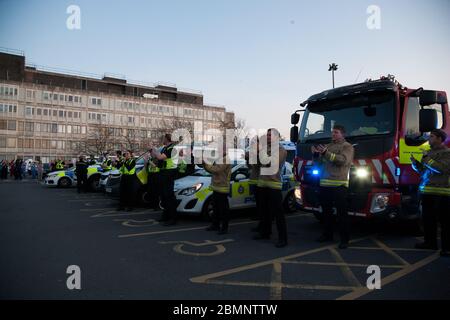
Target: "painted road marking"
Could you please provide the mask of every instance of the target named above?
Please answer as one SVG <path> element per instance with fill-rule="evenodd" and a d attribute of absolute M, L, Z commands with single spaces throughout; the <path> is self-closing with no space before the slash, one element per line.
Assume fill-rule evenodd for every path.
<path fill-rule="evenodd" d="M 206 240 L 200 243 L 189 241 L 162 241 L 158 243 L 163 244 L 177 244 L 172 248 L 175 252 L 186 255 L 199 256 L 214 256 L 222 254 L 226 251 L 226 247 L 222 244 L 232 242 L 235 240 L 233 239 L 226 239 L 221 241 L 216 241 Z M 215 251 L 206 253 L 202 252 L 193 252 L 184 250 L 183 248 L 185 245 L 189 245 L 195 247 L 213 246 L 217 249 Z"/>
<path fill-rule="evenodd" d="M 114 221 L 121 222 L 122 222 L 121 225 L 128 227 L 148 227 L 152 226 L 157 225 L 160 223 L 153 219 L 140 220 L 128 219 L 114 219 Z"/>
<path fill-rule="evenodd" d="M 154 235 L 159 234 L 172 233 L 188 231 L 199 230 L 205 229 L 208 225 L 201 225 L 203 226 L 199 226 L 187 228 L 171 229 L 167 230 L 155 231 L 142 233 L 128 234 L 119 235 L 118 237 L 121 238 L 126 238 L 144 236 Z M 246 221 L 231 223 L 230 222 L 230 226 L 236 225 L 240 225 L 257 223 L 259 221 L 253 220 L 250 221 L 246 220 Z M 286 217 L 286 219 L 298 217 L 307 217 L 311 215 L 312 214 L 293 214 L 295 215 L 290 215 Z"/>
<path fill-rule="evenodd" d="M 372 291 L 366 287 L 363 287 L 350 268 L 353 267 L 362 267 L 367 268 L 368 264 L 346 263 L 339 252 L 336 249 L 336 244 L 326 246 L 290 255 L 226 270 L 204 275 L 191 278 L 190 281 L 194 283 L 207 284 L 260 287 L 266 287 L 270 288 L 270 299 L 282 299 L 282 288 L 319 290 L 344 291 L 352 291 L 337 299 L 356 299 Z M 344 286 L 299 284 L 287 284 L 282 282 L 282 263 L 300 265 L 334 266 L 339 267 L 349 284 L 349 286 Z M 381 280 L 383 285 L 390 283 L 422 267 L 438 258 L 438 254 L 436 253 L 413 264 L 409 263 L 395 253 L 393 249 L 389 247 L 381 241 L 371 236 L 351 240 L 350 243 L 355 243 L 363 240 L 370 239 L 380 247 L 376 248 L 385 252 L 396 259 L 401 264 L 385 265 L 381 265 L 382 268 L 391 268 L 400 270 Z M 272 265 L 272 281 L 269 283 L 264 282 L 232 281 L 218 279 L 226 276 L 260 268 L 268 265 Z M 306 261 L 301 261 L 291 260 L 301 257 L 320 252 L 325 250 L 330 252 L 336 261 L 335 263 L 330 262 Z M 409 249 L 407 248 L 398 248 L 401 249 Z M 370 247 L 371 251 L 374 248 Z"/>

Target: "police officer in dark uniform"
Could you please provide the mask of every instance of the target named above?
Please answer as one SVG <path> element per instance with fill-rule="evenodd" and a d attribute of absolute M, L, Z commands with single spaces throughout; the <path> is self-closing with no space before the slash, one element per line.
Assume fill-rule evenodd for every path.
<path fill-rule="evenodd" d="M 150 157 L 147 161 L 147 170 L 148 174 L 147 183 L 147 190 L 149 199 L 149 204 L 151 208 L 155 209 L 159 208 L 159 175 L 160 169 L 158 166 L 158 160 L 154 158 Z M 153 150 L 149 150 L 150 154 Z"/>
<path fill-rule="evenodd" d="M 121 174 L 120 189 L 120 202 L 118 210 L 119 211 L 126 209 L 126 211 L 132 211 L 134 206 L 136 194 L 135 189 L 137 184 L 135 180 L 136 180 L 136 162 L 133 156 L 132 150 L 125 153 L 125 158 L 122 160 L 120 170 Z"/>
<path fill-rule="evenodd" d="M 84 156 L 80 156 L 79 159 L 76 164 L 75 172 L 77 179 L 77 192 L 81 194 L 81 191 L 86 192 L 87 190 L 87 183 L 88 165 L 84 158 Z"/>
<path fill-rule="evenodd" d="M 172 140 L 170 134 L 165 134 L 163 140 L 164 147 L 159 151 L 154 148 L 151 151 L 151 156 L 158 160 L 158 166 L 160 169 L 159 175 L 160 195 L 164 211 L 160 220 L 158 221 L 164 222 L 163 225 L 168 226 L 176 224 L 176 199 L 174 193 L 174 181 L 177 175 L 178 152 L 174 148 L 175 144 Z"/>

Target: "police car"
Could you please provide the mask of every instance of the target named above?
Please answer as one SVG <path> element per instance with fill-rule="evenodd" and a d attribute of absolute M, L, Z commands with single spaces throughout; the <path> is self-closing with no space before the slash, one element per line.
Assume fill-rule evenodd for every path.
<path fill-rule="evenodd" d="M 44 180 L 45 185 L 51 186 L 55 186 L 65 188 L 76 185 L 77 179 L 75 172 L 75 167 L 66 170 L 55 171 L 49 173 Z M 100 174 L 104 171 L 99 164 L 88 166 L 88 183 L 90 190 L 95 191 L 99 189 Z"/>
<path fill-rule="evenodd" d="M 212 191 L 209 187 L 211 183 L 211 174 L 202 169 L 189 176 L 176 180 L 174 189 L 177 201 L 177 211 L 182 213 L 199 214 L 208 219 L 210 218 L 213 210 L 211 199 Z M 231 176 L 229 200 L 230 210 L 242 209 L 255 207 L 255 197 L 253 191 L 249 184 L 249 167 L 244 163 L 237 163 L 232 167 Z M 293 212 L 297 210 L 298 204 L 295 190 L 297 185 L 292 172 L 292 165 L 286 162 L 282 170 L 282 185 L 283 207 L 286 212 Z"/>

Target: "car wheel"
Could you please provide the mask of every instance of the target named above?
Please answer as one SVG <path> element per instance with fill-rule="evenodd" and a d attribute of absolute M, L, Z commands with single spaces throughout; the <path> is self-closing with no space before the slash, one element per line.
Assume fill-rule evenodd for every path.
<path fill-rule="evenodd" d="M 287 213 L 292 213 L 296 211 L 297 211 L 297 204 L 295 196 L 294 191 L 292 191 L 288 193 L 285 198 L 283 204 L 284 211 Z"/>
<path fill-rule="evenodd" d="M 211 197 L 209 197 L 204 204 L 202 208 L 202 217 L 207 221 L 211 221 L 214 213 L 213 202 Z"/>
<path fill-rule="evenodd" d="M 58 186 L 62 188 L 67 188 L 71 186 L 71 184 L 72 184 L 70 179 L 66 177 L 61 177 L 63 178 L 60 178 L 58 182 Z"/>

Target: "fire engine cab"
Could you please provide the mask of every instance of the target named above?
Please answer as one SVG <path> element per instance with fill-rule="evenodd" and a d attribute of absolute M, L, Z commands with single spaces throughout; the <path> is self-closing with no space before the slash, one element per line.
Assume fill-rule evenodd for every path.
<path fill-rule="evenodd" d="M 367 218 L 386 218 L 390 220 L 405 219 L 416 219 L 420 217 L 420 202 L 418 194 L 419 176 L 411 168 L 410 154 L 414 155 L 416 159 L 420 160 L 424 152 L 430 148 L 427 140 L 432 129 L 439 128 L 443 130 L 450 136 L 450 117 L 446 93 L 442 91 L 406 88 L 396 81 L 394 77 L 390 75 L 373 81 L 369 79 L 365 82 L 329 90 L 313 95 L 301 104 L 302 109 L 296 111 L 291 117 L 291 141 L 297 144 L 296 156 L 294 160 L 294 171 L 296 179 L 300 182 L 300 189 L 297 193 L 303 210 L 314 212 L 317 218 L 321 219 L 321 210 L 318 199 L 320 172 L 321 168 L 315 166 L 312 160 L 311 146 L 330 143 L 332 127 L 336 124 L 343 125 L 346 130 L 346 140 L 354 146 L 355 156 L 349 175 L 348 211 L 350 215 Z"/>

